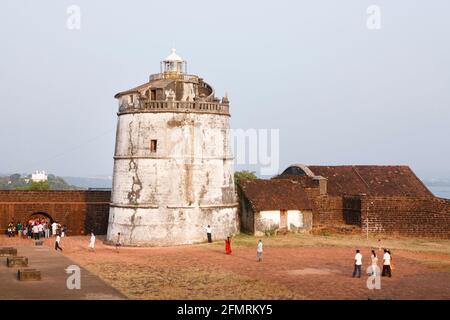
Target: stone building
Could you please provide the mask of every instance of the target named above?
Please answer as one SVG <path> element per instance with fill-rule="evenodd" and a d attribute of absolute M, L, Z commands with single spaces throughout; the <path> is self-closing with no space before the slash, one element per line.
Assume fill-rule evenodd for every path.
<path fill-rule="evenodd" d="M 261 180 L 245 180 L 240 183 L 238 189 L 240 203 L 241 231 L 258 236 L 270 233 L 276 230 L 299 232 L 306 231 L 310 231 L 312 226 L 312 205 L 306 193 L 302 187 L 297 181 L 284 179 L 274 180 Z"/>
<path fill-rule="evenodd" d="M 229 137 L 229 102 L 227 97 L 217 98 L 213 88 L 200 77 L 186 73 L 186 63 L 173 49 L 171 54 L 161 62 L 161 73 L 151 75 L 148 82 L 135 88 L 115 94 L 119 104 L 112 191 L 107 239 L 113 242 L 120 231 L 126 245 L 174 245 L 201 242 L 205 240 L 205 227 L 211 224 L 214 239 L 222 239 L 239 230 L 238 207 L 234 185 L 233 158 L 231 152 Z"/>
<path fill-rule="evenodd" d="M 264 182 L 266 187 L 254 190 L 250 193 L 243 193 L 247 201 L 252 202 L 263 196 L 269 198 L 278 197 L 282 200 L 285 196 L 282 189 L 293 197 L 301 197 L 306 193 L 311 205 L 313 229 L 326 228 L 339 228 L 347 226 L 353 226 L 363 233 L 376 234 L 395 234 L 407 236 L 413 236 L 443 238 L 450 238 L 450 200 L 435 197 L 408 166 L 316 166 L 292 165 L 280 175 Z M 289 184 L 280 185 L 280 180 L 297 183 L 302 191 L 293 192 Z M 246 214 L 245 203 L 241 203 L 241 220 L 243 225 L 249 218 Z M 283 201 L 275 201 L 279 209 L 283 209 Z M 282 190 L 271 191 L 281 186 Z M 248 182 L 244 181 L 243 190 Z"/>

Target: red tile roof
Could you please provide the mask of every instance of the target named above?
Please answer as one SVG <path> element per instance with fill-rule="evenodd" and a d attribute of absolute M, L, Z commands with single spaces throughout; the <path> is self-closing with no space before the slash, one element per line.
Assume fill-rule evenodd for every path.
<path fill-rule="evenodd" d="M 365 194 L 375 196 L 398 196 L 421 197 L 430 197 L 434 196 L 408 166 L 387 166 L 365 165 L 348 165 L 344 166 L 307 166 L 315 175 L 323 176 L 328 179 L 328 184 L 327 188 L 330 195 L 348 195 Z"/>
<path fill-rule="evenodd" d="M 254 179 L 249 180 L 242 180 L 239 185 L 240 189 L 245 197 L 250 203 L 255 212 L 269 210 L 311 210 L 311 203 L 301 184 L 295 181 L 284 179 L 274 179 L 270 180 Z"/>

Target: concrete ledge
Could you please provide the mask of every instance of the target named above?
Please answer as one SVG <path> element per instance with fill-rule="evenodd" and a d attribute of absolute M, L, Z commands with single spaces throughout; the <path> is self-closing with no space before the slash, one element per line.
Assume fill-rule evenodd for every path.
<path fill-rule="evenodd" d="M 8 257 L 7 260 L 7 266 L 10 267 L 27 267 L 28 265 L 28 259 L 27 257 L 17 256 L 15 257 Z"/>
<path fill-rule="evenodd" d="M 0 248 L 0 257 L 17 256 L 17 249 L 12 247 L 4 247 Z"/>
<path fill-rule="evenodd" d="M 40 281 L 41 279 L 41 273 L 39 270 L 33 269 L 21 269 L 19 270 L 18 271 L 18 280 L 21 281 Z"/>

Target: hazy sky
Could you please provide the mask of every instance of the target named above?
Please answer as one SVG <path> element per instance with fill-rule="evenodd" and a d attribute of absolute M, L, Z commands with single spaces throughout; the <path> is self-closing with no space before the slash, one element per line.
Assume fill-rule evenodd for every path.
<path fill-rule="evenodd" d="M 280 128 L 280 171 L 290 163 L 323 164 L 408 164 L 423 178 L 450 176 L 450 0 L 418 1 L 409 0 L 249 1 L 128 1 L 72 0 L 36 1 L 10 0 L 0 4 L 0 94 L 1 98 L 0 155 L 0 172 L 28 172 L 41 169 L 60 175 L 88 176 L 112 173 L 117 103 L 113 94 L 146 82 L 150 73 L 159 73 L 159 62 L 175 46 L 179 54 L 188 61 L 188 71 L 201 76 L 216 89 L 217 95 L 222 96 L 227 91 L 231 99 L 232 128 Z M 66 27 L 67 7 L 74 4 L 81 8 L 81 30 L 71 30 Z M 369 30 L 366 25 L 368 6 L 374 4 L 381 8 L 381 30 Z"/>

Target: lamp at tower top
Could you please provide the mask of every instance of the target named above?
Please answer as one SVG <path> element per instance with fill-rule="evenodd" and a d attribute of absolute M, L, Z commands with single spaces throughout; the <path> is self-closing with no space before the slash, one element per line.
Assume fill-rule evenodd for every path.
<path fill-rule="evenodd" d="M 162 62 L 161 60 L 161 72 L 168 73 L 187 73 L 187 65 L 186 61 L 181 58 L 176 52 L 176 48 L 173 48 L 170 55 L 166 57 Z"/>

